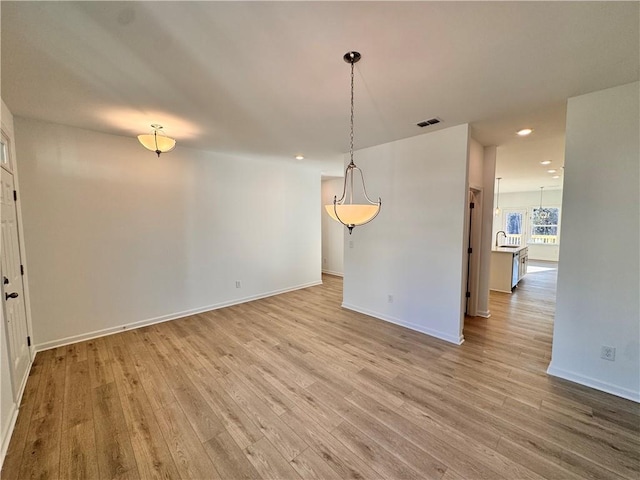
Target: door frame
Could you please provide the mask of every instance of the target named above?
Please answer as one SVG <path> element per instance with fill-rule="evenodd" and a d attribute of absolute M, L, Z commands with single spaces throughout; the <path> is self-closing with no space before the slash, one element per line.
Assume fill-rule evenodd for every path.
<path fill-rule="evenodd" d="M 470 295 L 467 299 L 465 312 L 467 316 L 478 316 L 478 309 L 480 274 L 480 262 L 482 254 L 481 246 L 482 234 L 483 192 L 482 188 L 470 186 L 468 189 L 468 199 L 466 207 L 469 212 L 470 228 L 467 226 L 467 240 L 470 240 L 470 246 L 473 252 L 467 255 L 467 284 Z M 473 199 L 474 207 L 470 208 L 469 204 Z"/>
<path fill-rule="evenodd" d="M 31 344 L 28 348 L 29 356 L 29 365 L 24 379 L 14 379 L 13 368 L 11 372 L 14 397 L 17 404 L 19 404 L 24 390 L 35 355 L 36 351 L 33 339 L 33 334 L 30 297 L 26 253 L 20 198 L 20 194 L 17 167 L 17 161 L 15 153 L 14 139 L 12 125 L 7 125 L 4 121 L 7 116 L 3 107 L 2 117 L 2 121 L 0 125 L 0 134 L 7 147 L 7 153 L 9 157 L 9 164 L 11 168 L 0 166 L 13 176 L 14 188 L 18 193 L 15 204 L 18 235 L 18 241 L 20 256 L 20 261 L 24 268 L 24 274 L 22 275 L 23 293 L 23 299 L 25 310 L 25 318 L 27 335 L 32 339 Z M 2 312 L 5 334 L 7 327 L 4 319 L 5 313 L 3 307 Z"/>

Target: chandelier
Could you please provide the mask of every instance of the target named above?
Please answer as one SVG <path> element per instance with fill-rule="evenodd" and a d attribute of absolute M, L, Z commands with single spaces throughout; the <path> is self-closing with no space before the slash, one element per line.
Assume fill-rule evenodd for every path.
<path fill-rule="evenodd" d="M 350 136 L 350 162 L 345 171 L 344 183 L 342 195 L 339 199 L 335 195 L 333 204 L 325 205 L 325 209 L 332 218 L 346 226 L 351 234 L 354 227 L 366 224 L 373 220 L 379 213 L 381 206 L 381 200 L 379 197 L 377 202 L 372 201 L 369 197 L 366 190 L 363 173 L 355 164 L 353 160 L 354 130 L 354 66 L 361 58 L 361 53 L 353 51 L 347 52 L 344 56 L 344 61 L 351 65 L 351 97 Z M 362 186 L 362 192 L 367 203 L 359 204 L 353 204 L 354 188 L 354 176 L 356 172 L 359 173 Z"/>

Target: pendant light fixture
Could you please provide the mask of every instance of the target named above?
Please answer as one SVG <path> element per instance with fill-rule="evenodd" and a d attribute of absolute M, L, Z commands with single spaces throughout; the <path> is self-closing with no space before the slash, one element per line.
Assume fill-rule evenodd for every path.
<path fill-rule="evenodd" d="M 499 202 L 500 182 L 500 181 L 502 177 L 497 177 L 497 190 L 496 203 L 496 207 L 494 211 L 494 215 L 496 216 L 500 214 Z"/>
<path fill-rule="evenodd" d="M 542 199 L 543 191 L 544 187 L 542 185 L 540 188 L 541 192 L 540 193 L 540 204 L 539 208 L 538 213 L 539 218 L 544 219 L 546 219 L 549 215 L 549 214 L 546 209 L 543 209 L 542 204 Z"/>
<path fill-rule="evenodd" d="M 142 134 L 137 137 L 141 144 L 147 149 L 155 152 L 159 157 L 161 153 L 169 152 L 175 148 L 176 143 L 175 139 L 168 137 L 162 132 L 163 126 L 158 124 L 151 124 L 153 132 L 149 134 Z"/>
<path fill-rule="evenodd" d="M 354 136 L 354 66 L 361 58 L 361 53 L 352 51 L 347 53 L 343 56 L 344 62 L 351 64 L 351 95 L 350 136 L 350 162 L 347 167 L 345 173 L 343 191 L 342 196 L 338 199 L 336 195 L 332 204 L 324 206 L 328 213 L 332 218 L 346 226 L 351 234 L 354 227 L 366 224 L 373 220 L 379 213 L 381 206 L 381 198 L 376 203 L 370 199 L 366 191 L 363 173 L 355 164 L 353 160 Z M 353 204 L 354 186 L 354 179 L 355 172 L 359 173 L 362 184 L 363 195 L 368 203 L 358 204 Z"/>

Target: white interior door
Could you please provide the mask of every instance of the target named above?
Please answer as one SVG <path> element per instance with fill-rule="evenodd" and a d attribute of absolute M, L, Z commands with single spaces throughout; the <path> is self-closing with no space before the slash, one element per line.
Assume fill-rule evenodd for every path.
<path fill-rule="evenodd" d="M 1 290 L 12 374 L 15 395 L 17 395 L 23 384 L 28 370 L 30 358 L 24 294 L 23 289 L 16 206 L 14 196 L 14 179 L 12 173 L 5 169 L 7 163 L 3 162 L 1 173 L 1 238 L 0 249 L 2 286 Z M 3 157 L 8 156 L 7 145 L 3 138 L 1 147 Z"/>

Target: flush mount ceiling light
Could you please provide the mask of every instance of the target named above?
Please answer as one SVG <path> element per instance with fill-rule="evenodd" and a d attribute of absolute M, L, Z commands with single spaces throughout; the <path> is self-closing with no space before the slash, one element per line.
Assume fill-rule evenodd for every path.
<path fill-rule="evenodd" d="M 500 181 L 502 177 L 497 177 L 497 190 L 496 203 L 496 207 L 494 211 L 494 215 L 496 216 L 500 214 L 499 201 L 499 193 Z"/>
<path fill-rule="evenodd" d="M 295 158 L 297 160 L 303 160 L 305 157 L 302 155 L 296 155 Z"/>
<path fill-rule="evenodd" d="M 547 173 L 554 174 L 552 173 L 556 173 L 557 170 L 555 169 L 551 169 L 547 170 Z"/>
<path fill-rule="evenodd" d="M 520 136 L 526 136 L 530 135 L 533 131 L 533 129 L 529 128 L 525 128 L 515 132 Z"/>
<path fill-rule="evenodd" d="M 162 132 L 163 126 L 158 124 L 151 124 L 153 132 L 149 134 L 142 134 L 137 137 L 141 144 L 150 151 L 154 151 L 159 157 L 161 153 L 169 152 L 175 148 L 176 142 L 174 139 L 167 136 Z"/>
<path fill-rule="evenodd" d="M 553 175 L 552 178 L 554 179 L 558 179 L 561 177 L 558 175 Z"/>
<path fill-rule="evenodd" d="M 543 165 L 547 165 L 551 164 L 551 161 L 549 160 L 544 160 L 546 161 L 541 161 L 540 164 Z"/>
<path fill-rule="evenodd" d="M 354 227 L 366 224 L 373 220 L 379 213 L 381 206 L 381 200 L 379 197 L 377 202 L 372 201 L 368 196 L 366 190 L 363 173 L 355 164 L 353 160 L 354 130 L 354 64 L 361 59 L 361 54 L 357 52 L 354 51 L 345 53 L 343 60 L 351 65 L 351 102 L 350 131 L 350 162 L 346 169 L 342 196 L 338 199 L 335 195 L 333 204 L 324 206 L 328 213 L 332 218 L 346 226 L 351 234 Z M 359 172 L 362 184 L 363 195 L 367 203 L 363 204 L 353 204 L 354 188 L 354 172 Z"/>

